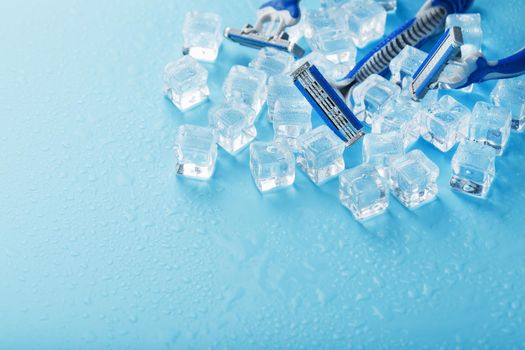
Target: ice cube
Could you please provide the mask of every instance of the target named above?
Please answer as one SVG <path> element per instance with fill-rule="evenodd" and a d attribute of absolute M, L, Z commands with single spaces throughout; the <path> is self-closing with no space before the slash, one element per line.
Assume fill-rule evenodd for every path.
<path fill-rule="evenodd" d="M 372 120 L 372 132 L 382 134 L 380 133 L 397 132 L 401 138 L 404 148 L 407 148 L 416 142 L 420 135 L 420 118 L 421 110 L 419 104 L 406 97 L 400 97 L 400 98 L 392 100 L 384 107 L 379 115 Z"/>
<path fill-rule="evenodd" d="M 304 18 L 304 36 L 308 44 L 312 50 L 317 49 L 315 42 L 312 40 L 315 34 L 324 30 L 342 29 L 346 27 L 345 19 L 338 14 L 338 9 L 334 8 L 320 8 L 322 9 L 308 10 L 303 14 Z"/>
<path fill-rule="evenodd" d="M 299 147 L 297 159 L 298 163 L 301 168 L 310 178 L 313 182 L 319 185 L 340 173 L 344 170 L 345 165 L 343 157 L 345 146 L 344 142 L 335 135 L 326 125 L 322 125 L 300 136 L 297 141 Z"/>
<path fill-rule="evenodd" d="M 494 148 L 473 141 L 465 140 L 460 143 L 451 161 L 452 171 L 452 176 L 450 182 L 450 186 L 455 190 L 477 197 L 485 198 L 489 190 L 495 175 L 495 158 L 496 156 Z"/>
<path fill-rule="evenodd" d="M 293 57 L 289 53 L 269 47 L 262 48 L 264 49 L 259 50 L 257 56 L 249 63 L 249 67 L 263 71 L 269 76 L 288 73 L 290 69 L 293 62 Z"/>
<path fill-rule="evenodd" d="M 238 65 L 234 65 L 230 70 L 223 84 L 223 93 L 227 101 L 248 104 L 255 112 L 257 116 L 261 109 L 266 100 L 266 84 L 267 76 L 265 72 L 249 67 Z"/>
<path fill-rule="evenodd" d="M 381 110 L 390 100 L 398 98 L 400 91 L 400 87 L 381 76 L 376 74 L 372 74 L 361 83 L 354 88 L 352 92 L 352 96 L 354 104 L 353 112 L 356 114 L 357 118 L 365 122 L 366 124 L 371 125 L 374 117 L 380 114 Z"/>
<path fill-rule="evenodd" d="M 317 51 L 321 53 L 330 61 L 336 64 L 340 64 L 342 63 L 346 65 L 350 68 L 355 66 L 356 61 L 357 49 L 353 43 L 351 33 L 347 30 L 332 29 L 334 30 L 324 30 L 314 34 L 313 40 L 316 42 Z"/>
<path fill-rule="evenodd" d="M 262 192 L 285 187 L 292 185 L 295 179 L 295 163 L 294 156 L 290 149 L 284 144 L 276 142 L 259 142 L 253 142 L 250 146 L 250 169 L 257 188 Z"/>
<path fill-rule="evenodd" d="M 397 0 L 375 0 L 377 3 L 384 7 L 384 9 L 388 12 L 395 12 L 397 8 Z"/>
<path fill-rule="evenodd" d="M 165 94 L 179 110 L 184 111 L 196 106 L 207 100 L 209 93 L 208 84 L 207 86 L 208 73 L 206 69 L 190 56 L 184 56 L 167 65 L 164 70 L 164 85 L 163 89 Z"/>
<path fill-rule="evenodd" d="M 471 112 L 463 105 L 450 96 L 443 96 L 438 102 L 432 103 L 428 109 L 424 110 L 421 116 L 421 136 L 427 141 L 443 152 L 447 152 L 458 142 L 465 137 L 469 119 Z"/>
<path fill-rule="evenodd" d="M 384 35 L 386 19 L 386 10 L 376 2 L 372 0 L 364 0 L 360 1 L 351 1 L 344 4 L 340 8 L 345 14 L 345 18 L 349 29 L 352 34 L 355 45 L 359 48 L 362 48 L 372 41 L 380 38 Z"/>
<path fill-rule="evenodd" d="M 460 81 L 470 74 L 468 70 L 468 66 L 461 62 L 456 60 L 449 60 L 443 69 L 439 76 L 438 81 L 446 82 L 449 81 L 455 82 Z M 456 91 L 468 93 L 472 92 L 473 88 L 473 84 L 471 84 Z M 438 88 L 443 88 L 447 89 L 448 88 L 447 84 L 440 83 Z"/>
<path fill-rule="evenodd" d="M 373 165 L 369 164 L 362 164 L 342 173 L 339 178 L 339 197 L 342 204 L 351 211 L 354 217 L 358 220 L 366 219 L 380 214 L 384 212 L 388 206 L 388 188 L 385 180 Z"/>
<path fill-rule="evenodd" d="M 450 28 L 456 26 L 461 28 L 463 37 L 464 45 L 472 46 L 474 50 L 481 51 L 482 39 L 483 36 L 481 26 L 481 17 L 479 13 L 471 13 L 467 14 L 451 14 L 447 16 L 446 21 L 446 28 Z"/>
<path fill-rule="evenodd" d="M 335 8 L 339 7 L 348 2 L 354 0 L 320 0 L 321 7 L 324 8 Z"/>
<path fill-rule="evenodd" d="M 176 136 L 175 145 L 176 171 L 178 175 L 200 179 L 208 179 L 213 175 L 217 154 L 217 149 L 215 135 L 211 128 L 192 125 L 183 125 L 178 128 Z"/>
<path fill-rule="evenodd" d="M 511 111 L 512 117 L 512 130 L 519 132 L 522 132 L 525 128 L 525 80 L 522 78 L 509 79 L 499 80 L 491 94 L 491 99 L 496 106 L 504 107 Z"/>
<path fill-rule="evenodd" d="M 275 139 L 282 139 L 294 150 L 298 149 L 297 139 L 299 136 L 312 129 L 311 116 L 312 109 L 309 103 L 305 99 L 301 97 L 301 99 L 292 100 L 284 99 L 278 99 L 275 105 L 275 110 L 273 124 Z"/>
<path fill-rule="evenodd" d="M 256 117 L 255 113 L 248 105 L 240 103 L 225 103 L 209 110 L 209 125 L 214 129 L 217 139 L 217 143 L 224 149 L 231 154 L 235 154 L 251 142 L 255 138 L 257 134 L 254 122 Z"/>
<path fill-rule="evenodd" d="M 481 101 L 476 103 L 473 109 L 468 128 L 468 139 L 488 145 L 495 149 L 497 155 L 502 155 L 504 149 L 507 143 L 510 133 L 512 117 L 510 111 L 503 107 L 498 107 Z"/>
<path fill-rule="evenodd" d="M 397 84 L 401 84 L 404 78 L 408 77 L 412 78 L 412 77 L 426 58 L 428 54 L 420 49 L 415 48 L 411 46 L 405 46 L 401 52 L 393 59 L 390 62 L 389 67 L 391 74 L 391 81 Z"/>
<path fill-rule="evenodd" d="M 330 81 L 335 81 L 346 76 L 353 67 L 345 64 L 335 64 L 327 59 L 324 55 L 317 51 L 313 51 L 299 60 L 295 62 L 293 70 L 294 70 L 306 62 L 309 62 L 317 67 L 321 73 L 326 78 Z"/>
<path fill-rule="evenodd" d="M 436 197 L 438 190 L 436 181 L 439 175 L 439 169 L 424 153 L 419 150 L 414 150 L 406 154 L 395 159 L 392 163 L 390 169 L 390 187 L 393 194 L 402 204 L 408 208 L 415 208 L 432 200 Z"/>
<path fill-rule="evenodd" d="M 192 11 L 185 14 L 182 32 L 183 38 L 183 53 L 188 54 L 198 60 L 212 62 L 216 60 L 222 40 L 222 19 L 218 14 L 207 12 L 202 12 Z"/>
<path fill-rule="evenodd" d="M 275 102 L 279 99 L 284 101 L 289 100 L 293 101 L 298 100 L 304 100 L 304 98 L 300 92 L 294 84 L 292 79 L 289 75 L 285 74 L 271 76 L 268 80 L 268 95 L 267 93 L 268 120 L 272 123 L 274 116 Z"/>
<path fill-rule="evenodd" d="M 387 178 L 389 168 L 393 160 L 404 153 L 403 139 L 399 132 L 395 131 L 391 131 L 383 134 L 370 133 L 372 134 L 366 134 L 363 140 L 362 154 L 363 158 L 363 162 L 372 164 L 383 177 Z"/>

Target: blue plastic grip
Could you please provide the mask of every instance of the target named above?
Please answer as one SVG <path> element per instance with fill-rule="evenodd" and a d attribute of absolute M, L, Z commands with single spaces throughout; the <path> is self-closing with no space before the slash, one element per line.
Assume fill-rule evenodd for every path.
<path fill-rule="evenodd" d="M 479 57 L 476 62 L 477 68 L 469 77 L 466 84 L 463 86 L 467 86 L 473 83 L 477 83 L 489 80 L 510 78 L 525 74 L 525 47 L 512 55 L 495 62 L 487 61 L 485 57 Z"/>
<path fill-rule="evenodd" d="M 300 0 L 273 0 L 265 3 L 258 8 L 260 9 L 270 7 L 274 8 L 276 11 L 280 11 L 284 10 L 289 12 L 292 18 L 299 18 L 300 16 L 300 11 L 299 4 Z"/>

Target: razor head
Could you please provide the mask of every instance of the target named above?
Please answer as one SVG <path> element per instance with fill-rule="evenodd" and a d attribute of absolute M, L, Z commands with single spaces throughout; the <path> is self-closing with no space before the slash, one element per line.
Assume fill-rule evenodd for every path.
<path fill-rule="evenodd" d="M 295 58 L 301 58 L 304 54 L 304 50 L 298 45 L 288 40 L 288 34 L 284 31 L 277 37 L 268 37 L 256 31 L 252 26 L 248 24 L 241 30 L 227 27 L 224 32 L 224 36 L 230 40 L 244 46 L 258 49 L 266 47 L 272 47 L 282 51 L 290 52 Z"/>
<path fill-rule="evenodd" d="M 449 60 L 456 58 L 460 53 L 460 49 L 463 44 L 463 39 L 462 32 L 460 27 L 451 27 L 443 34 L 426 58 L 413 76 L 411 87 L 411 91 L 413 99 L 418 100 L 422 99 L 426 94 L 430 88 L 434 88 L 436 84 L 438 77 L 445 67 Z"/>
<path fill-rule="evenodd" d="M 356 142 L 360 138 L 364 135 L 363 126 L 346 104 L 339 92 L 335 90 L 319 71 L 315 65 L 306 62 L 291 74 L 295 85 L 312 106 L 319 114 L 330 129 L 349 146 Z"/>

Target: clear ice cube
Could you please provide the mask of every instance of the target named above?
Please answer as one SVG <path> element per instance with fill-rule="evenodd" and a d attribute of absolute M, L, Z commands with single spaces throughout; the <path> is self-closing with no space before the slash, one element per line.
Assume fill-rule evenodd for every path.
<path fill-rule="evenodd" d="M 502 155 L 504 149 L 510 136 L 511 124 L 512 117 L 510 111 L 503 107 L 498 107 L 481 101 L 476 103 L 473 109 L 468 128 L 468 139 L 488 145 L 495 149 L 497 155 Z"/>
<path fill-rule="evenodd" d="M 467 140 L 465 140 L 460 143 L 451 161 L 452 175 L 450 182 L 450 186 L 455 190 L 477 197 L 485 198 L 490 188 L 495 175 L 495 162 L 496 154 L 493 148 L 483 144 Z"/>
<path fill-rule="evenodd" d="M 330 61 L 336 64 L 344 64 L 351 67 L 355 66 L 356 60 L 357 50 L 352 40 L 351 33 L 347 30 L 331 29 L 333 30 L 324 30 L 314 34 L 313 40 L 316 42 L 317 51 L 321 53 Z"/>
<path fill-rule="evenodd" d="M 290 69 L 293 62 L 293 57 L 289 53 L 269 47 L 264 48 L 259 50 L 257 56 L 249 63 L 249 67 L 263 71 L 269 76 L 288 73 Z"/>
<path fill-rule="evenodd" d="M 329 30 L 345 28 L 346 24 L 344 18 L 340 16 L 336 8 L 319 8 L 321 9 L 307 10 L 303 13 L 304 21 L 304 36 L 310 48 L 313 50 L 317 49 L 315 41 L 312 40 L 315 34 L 325 30 Z"/>
<path fill-rule="evenodd" d="M 461 82 L 465 77 L 469 75 L 468 66 L 459 61 L 455 60 L 449 60 L 442 71 L 439 76 L 438 81 L 443 82 Z M 468 93 L 472 92 L 473 88 L 473 83 L 467 86 L 456 90 L 463 92 Z M 441 88 L 447 89 L 448 87 L 446 83 L 439 83 L 438 87 Z"/>
<path fill-rule="evenodd" d="M 363 140 L 362 154 L 363 158 L 363 162 L 372 164 L 383 177 L 387 178 L 389 168 L 393 160 L 404 153 L 404 148 L 403 139 L 398 131 L 391 131 L 390 132 L 379 134 L 374 133 L 366 134 Z"/>
<path fill-rule="evenodd" d="M 304 100 L 304 98 L 300 92 L 294 84 L 292 79 L 289 75 L 285 74 L 280 74 L 269 77 L 268 82 L 267 104 L 268 118 L 269 121 L 272 122 L 274 117 L 274 113 L 276 101 L 280 99 L 284 101 L 289 100 L 295 101 L 296 100 Z"/>
<path fill-rule="evenodd" d="M 446 21 L 446 28 L 450 28 L 456 26 L 461 28 L 462 30 L 464 45 L 472 46 L 476 51 L 481 51 L 482 40 L 483 36 L 481 26 L 481 15 L 478 13 L 471 13 L 467 14 L 451 14 L 447 16 Z"/>
<path fill-rule="evenodd" d="M 297 138 L 312 129 L 311 116 L 312 107 L 310 105 L 302 96 L 301 99 L 292 100 L 284 99 L 278 99 L 275 105 L 275 110 L 273 124 L 275 139 L 282 139 L 294 150 L 298 150 Z"/>
<path fill-rule="evenodd" d="M 511 111 L 512 117 L 512 131 L 522 132 L 525 128 L 525 79 L 521 78 L 514 78 L 512 79 L 507 79 L 499 80 L 491 94 L 491 99 L 496 106 L 504 107 Z"/>
<path fill-rule="evenodd" d="M 183 56 L 177 60 L 166 65 L 164 72 L 164 85 L 163 89 L 165 94 L 180 111 L 185 111 L 200 104 L 208 99 L 209 91 L 207 83 L 208 73 L 206 69 L 190 56 Z"/>
<path fill-rule="evenodd" d="M 354 217 L 358 220 L 363 220 L 383 213 L 387 208 L 389 203 L 388 196 L 388 188 L 385 180 L 373 165 L 369 164 L 362 164 L 342 173 L 339 178 L 339 197 L 342 204 L 351 211 Z"/>
<path fill-rule="evenodd" d="M 432 103 L 428 109 L 424 110 L 421 116 L 421 136 L 427 141 L 443 152 L 447 152 L 458 142 L 465 137 L 471 112 L 463 105 L 450 96 L 443 96 L 439 101 Z"/>
<path fill-rule="evenodd" d="M 419 67 L 423 62 L 426 58 L 428 54 L 420 49 L 415 48 L 411 46 L 405 46 L 401 52 L 390 62 L 389 67 L 391 74 L 391 81 L 397 84 L 401 84 L 404 78 L 408 77 L 411 78 L 416 72 Z"/>
<path fill-rule="evenodd" d="M 350 1 L 341 6 L 341 10 L 345 12 L 345 18 L 349 29 L 352 34 L 355 45 L 359 48 L 362 48 L 372 41 L 380 38 L 384 35 L 386 20 L 386 11 L 383 6 L 372 0 L 364 0 L 360 1 Z"/>
<path fill-rule="evenodd" d="M 211 108 L 208 115 L 210 126 L 214 129 L 218 144 L 224 149 L 231 154 L 236 153 L 247 145 L 255 138 L 257 134 L 254 122 L 256 117 L 255 113 L 248 105 L 240 103 L 227 103 Z"/>
<path fill-rule="evenodd" d="M 187 13 L 184 19 L 182 32 L 183 38 L 183 53 L 188 54 L 198 60 L 212 62 L 216 60 L 223 37 L 222 32 L 222 19 L 218 14 L 207 12 L 202 12 L 192 11 Z"/>
<path fill-rule="evenodd" d="M 400 98 L 392 100 L 382 109 L 381 113 L 372 120 L 372 132 L 382 134 L 380 133 L 396 132 L 400 135 L 405 149 L 415 143 L 418 139 L 420 135 L 420 120 L 421 108 L 418 103 L 407 97 L 400 97 Z"/>
<path fill-rule="evenodd" d="M 424 153 L 419 150 L 414 150 L 404 155 L 396 158 L 392 163 L 390 169 L 390 187 L 393 194 L 402 204 L 408 208 L 414 208 L 424 204 L 434 199 L 438 192 L 438 187 L 436 181 L 439 175 L 439 169 Z"/>
<path fill-rule="evenodd" d="M 192 125 L 183 125 L 178 128 L 175 141 L 175 147 L 176 171 L 178 175 L 199 179 L 208 179 L 213 175 L 217 154 L 217 149 L 215 135 L 211 128 Z"/>
<path fill-rule="evenodd" d="M 264 192 L 292 185 L 295 179 L 295 161 L 294 156 L 290 149 L 284 144 L 276 142 L 259 142 L 253 142 L 250 146 L 250 168 L 252 176 L 259 191 Z"/>
<path fill-rule="evenodd" d="M 227 101 L 247 104 L 258 114 L 266 100 L 267 91 L 266 88 L 266 84 L 267 76 L 265 72 L 254 68 L 238 65 L 234 65 L 230 70 L 223 84 L 223 93 Z"/>
<path fill-rule="evenodd" d="M 374 117 L 380 114 L 382 108 L 390 101 L 397 98 L 400 94 L 400 87 L 381 76 L 376 74 L 372 74 L 361 83 L 354 88 L 352 92 L 353 103 L 353 111 L 357 118 L 369 125 L 371 125 Z"/>
<path fill-rule="evenodd" d="M 310 178 L 313 182 L 319 185 L 337 175 L 344 170 L 345 165 L 343 157 L 345 146 L 344 142 L 335 135 L 326 125 L 322 125 L 300 136 L 297 140 L 299 149 L 297 155 L 297 160 L 300 167 Z"/>

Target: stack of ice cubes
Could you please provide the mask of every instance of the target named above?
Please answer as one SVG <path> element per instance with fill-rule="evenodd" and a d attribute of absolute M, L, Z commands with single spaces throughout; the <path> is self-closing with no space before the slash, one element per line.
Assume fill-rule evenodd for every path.
<path fill-rule="evenodd" d="M 480 198 L 486 197 L 495 178 L 496 159 L 503 154 L 512 130 L 522 132 L 525 128 L 525 79 L 517 78 L 499 81 L 491 94 L 491 103 L 478 101 L 471 110 L 451 96 L 443 96 L 438 100 L 438 90 L 430 91 L 422 101 L 414 102 L 409 91 L 412 77 L 428 54 L 408 45 L 389 64 L 391 75 L 390 81 L 375 73 L 351 90 L 352 111 L 371 128 L 362 140 L 362 164 L 345 171 L 345 144 L 327 125 L 312 128 L 312 107 L 294 85 L 289 73 L 306 61 L 313 63 L 328 80 L 334 81 L 344 77 L 356 63 L 357 47 L 361 48 L 384 34 L 386 11 L 396 11 L 396 0 L 321 0 L 321 9 L 304 11 L 299 27 L 313 52 L 296 62 L 289 53 L 272 48 L 260 49 L 248 66 L 236 65 L 231 68 L 222 85 L 223 100 L 208 110 L 208 126 L 183 125 L 178 128 L 175 138 L 175 161 L 177 174 L 195 179 L 208 179 L 213 175 L 219 146 L 228 153 L 234 155 L 249 147 L 249 167 L 256 187 L 261 193 L 293 186 L 297 165 L 317 186 L 339 176 L 339 200 L 359 221 L 384 213 L 388 209 L 390 193 L 408 208 L 416 208 L 433 200 L 438 194 L 437 179 L 441 171 L 431 159 L 414 146 L 420 136 L 442 152 L 448 152 L 458 145 L 451 159 L 450 187 L 456 191 Z M 217 58 L 222 40 L 221 17 L 215 13 L 191 12 L 185 16 L 183 27 L 183 56 L 164 67 L 164 93 L 180 111 L 186 111 L 208 100 L 208 70 L 197 61 L 213 62 Z M 461 26 L 466 44 L 462 49 L 463 54 L 481 50 L 482 38 L 480 14 L 455 14 L 447 16 L 446 27 Z M 267 118 L 273 128 L 273 141 L 257 141 L 256 118 L 266 103 Z M 463 67 L 451 60 L 442 74 L 449 75 L 460 74 Z"/>

